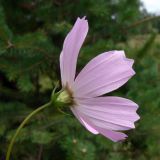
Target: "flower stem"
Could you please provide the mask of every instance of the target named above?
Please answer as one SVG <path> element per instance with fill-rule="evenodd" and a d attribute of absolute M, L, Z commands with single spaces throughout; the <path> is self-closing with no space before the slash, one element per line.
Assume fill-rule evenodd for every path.
<path fill-rule="evenodd" d="M 32 119 L 32 115 L 33 116 L 42 110 L 50 106 L 51 104 L 51 102 L 50 102 L 48 103 L 47 103 L 39 107 L 28 115 L 23 121 L 18 128 L 15 133 L 11 140 L 9 145 L 8 148 L 6 156 L 6 160 L 9 160 L 10 158 L 11 152 L 16 138 L 21 130 L 24 126 L 30 119 L 31 117 Z"/>

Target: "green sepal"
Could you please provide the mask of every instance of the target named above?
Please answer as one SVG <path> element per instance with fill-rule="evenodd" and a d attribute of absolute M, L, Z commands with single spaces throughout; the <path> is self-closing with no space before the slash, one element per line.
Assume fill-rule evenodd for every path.
<path fill-rule="evenodd" d="M 51 97 L 51 101 L 52 105 L 56 107 L 56 108 L 60 108 L 67 107 L 72 105 L 72 100 L 70 96 L 67 91 L 62 89 L 63 90 L 58 91 L 60 92 L 55 93 L 55 91 L 53 91 Z"/>

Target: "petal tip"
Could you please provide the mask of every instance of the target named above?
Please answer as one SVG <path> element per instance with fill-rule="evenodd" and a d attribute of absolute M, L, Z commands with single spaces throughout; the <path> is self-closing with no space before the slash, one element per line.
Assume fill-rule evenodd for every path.
<path fill-rule="evenodd" d="M 84 17 L 83 15 L 82 20 L 87 20 L 85 15 Z"/>
<path fill-rule="evenodd" d="M 136 118 L 135 122 L 139 120 L 140 118 L 140 117 L 136 112 Z"/>
<path fill-rule="evenodd" d="M 88 24 L 88 19 L 87 21 L 86 16 L 81 17 L 83 18 L 78 17 L 77 20 L 83 22 L 87 22 Z"/>
<path fill-rule="evenodd" d="M 126 134 L 119 132 L 118 134 L 120 135 L 114 139 L 110 139 L 114 142 L 121 142 L 125 141 L 128 137 Z"/>

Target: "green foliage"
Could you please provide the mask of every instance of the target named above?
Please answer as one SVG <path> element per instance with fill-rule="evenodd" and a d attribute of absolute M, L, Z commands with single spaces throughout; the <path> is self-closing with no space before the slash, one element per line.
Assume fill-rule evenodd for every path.
<path fill-rule="evenodd" d="M 86 141 L 79 139 L 78 139 L 71 137 L 67 137 L 60 143 L 62 143 L 61 145 L 63 149 L 68 153 L 66 153 L 67 155 L 67 159 L 70 160 L 76 160 L 74 159 L 83 160 L 89 160 L 87 159 L 93 160 L 95 157 L 95 146 L 90 142 L 86 140 Z M 72 148 L 69 148 L 70 147 Z"/>
<path fill-rule="evenodd" d="M 140 121 L 136 123 L 136 129 L 128 132 L 129 138 L 124 142 L 114 143 L 100 135 L 93 135 L 87 131 L 73 116 L 69 110 L 65 111 L 70 115 L 65 115 L 58 111 L 53 107 L 35 116 L 22 130 L 16 141 L 13 153 L 12 158 L 16 160 L 57 160 L 61 159 L 68 160 L 132 160 L 136 159 L 141 160 L 145 160 L 149 159 L 158 160 L 160 156 L 159 150 L 160 114 L 160 87 L 159 83 L 160 77 L 160 37 L 155 30 L 159 31 L 159 18 L 154 21 L 148 21 L 143 24 L 141 20 L 144 16 L 149 14 L 140 11 L 140 0 L 131 1 L 127 0 L 101 0 L 97 1 L 91 0 L 72 1 L 68 0 L 1 0 L 0 3 L 0 159 L 5 159 L 5 155 L 8 144 L 16 129 L 26 116 L 37 107 L 49 101 L 51 92 L 58 81 L 60 85 L 59 58 L 64 38 L 71 28 L 78 16 L 82 17 L 86 16 L 89 22 L 90 30 L 78 60 L 78 72 L 90 59 L 103 52 L 109 50 L 125 50 L 127 57 L 135 59 L 135 64 L 136 76 L 129 81 L 126 85 L 117 91 L 111 94 L 129 98 L 138 103 L 140 107 L 138 111 L 141 117 Z M 58 91 L 61 87 L 59 86 Z"/>

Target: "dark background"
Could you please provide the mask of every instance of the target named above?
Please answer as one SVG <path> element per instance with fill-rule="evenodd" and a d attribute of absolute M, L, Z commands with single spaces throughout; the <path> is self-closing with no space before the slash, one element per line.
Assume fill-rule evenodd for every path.
<path fill-rule="evenodd" d="M 127 132 L 129 138 L 124 142 L 118 143 L 114 143 L 100 135 L 95 136 L 88 132 L 76 119 L 73 115 L 67 115 L 59 112 L 55 112 L 53 108 L 49 108 L 34 117 L 22 130 L 16 141 L 12 154 L 12 160 L 112 160 L 158 160 L 160 156 L 160 55 L 160 18 L 150 14 L 143 8 L 139 0 L 97 0 L 99 1 L 91 0 L 1 0 L 0 3 L 0 159 L 4 160 L 8 144 L 16 129 L 25 117 L 32 111 L 39 106 L 49 101 L 51 93 L 56 83 L 60 82 L 59 61 L 59 57 L 65 36 L 69 31 L 78 17 L 86 16 L 90 25 L 89 33 L 81 51 L 78 61 L 77 72 L 91 59 L 102 52 L 112 50 L 125 50 L 126 56 L 135 60 L 134 67 L 136 74 L 129 82 L 115 92 L 109 94 L 128 98 L 138 103 L 140 107 L 138 111 L 141 118 L 136 124 L 136 129 Z M 69 109 L 66 112 L 70 114 Z"/>

